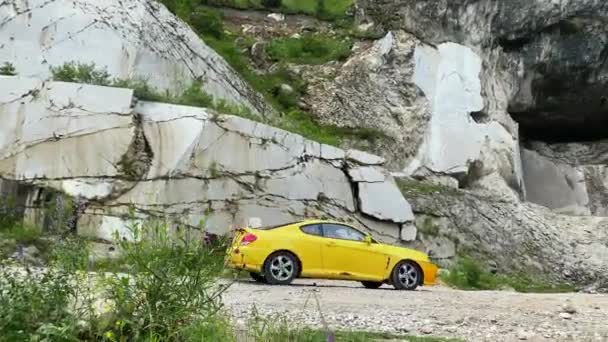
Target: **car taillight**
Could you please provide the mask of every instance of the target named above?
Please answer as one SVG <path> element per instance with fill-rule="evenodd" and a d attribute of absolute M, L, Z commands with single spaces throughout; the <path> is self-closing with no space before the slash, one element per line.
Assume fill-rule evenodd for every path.
<path fill-rule="evenodd" d="M 249 233 L 242 237 L 240 245 L 243 246 L 245 246 L 257 240 L 257 236 L 253 234 Z"/>

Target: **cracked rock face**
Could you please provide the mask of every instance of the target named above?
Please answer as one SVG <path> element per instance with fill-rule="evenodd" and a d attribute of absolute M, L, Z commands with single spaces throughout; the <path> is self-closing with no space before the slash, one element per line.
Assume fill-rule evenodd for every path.
<path fill-rule="evenodd" d="M 127 234 L 127 223 L 123 219 L 131 204 L 135 207 L 138 217 L 162 216 L 196 228 L 203 218 L 206 230 L 215 233 L 226 233 L 231 227 L 243 225 L 250 217 L 259 217 L 265 225 L 280 224 L 307 217 L 324 217 L 348 221 L 370 232 L 383 241 L 397 242 L 400 238 L 402 225 L 414 220 L 411 209 L 389 173 L 382 166 L 383 158 L 355 150 L 346 151 L 307 140 L 298 135 L 238 117 L 218 115 L 205 109 L 150 102 L 133 102 L 131 90 L 60 82 L 43 82 L 37 79 L 3 76 L 0 80 L 0 120 L 10 123 L 0 129 L 0 178 L 15 181 L 19 184 L 50 188 L 87 200 L 89 204 L 77 227 L 81 234 L 108 240 L 116 230 L 121 234 Z"/>
<path fill-rule="evenodd" d="M 227 63 L 201 40 L 185 23 L 178 19 L 158 2 L 151 0 L 136 0 L 125 2 L 114 0 L 87 1 L 83 0 L 32 0 L 26 1 L 10 0 L 0 3 L 0 63 L 9 62 L 14 65 L 19 75 L 47 79 L 50 75 L 50 67 L 56 67 L 68 62 L 93 63 L 98 67 L 106 69 L 112 77 L 122 79 L 143 78 L 156 88 L 177 91 L 188 87 L 193 80 L 205 80 L 205 91 L 215 96 L 240 105 L 244 105 L 261 114 L 269 114 L 271 110 L 260 95 L 253 91 Z"/>

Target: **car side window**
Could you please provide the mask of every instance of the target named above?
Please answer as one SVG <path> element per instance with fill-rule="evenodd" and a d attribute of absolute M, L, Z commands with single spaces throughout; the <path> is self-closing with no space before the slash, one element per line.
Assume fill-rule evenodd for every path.
<path fill-rule="evenodd" d="M 321 236 L 322 236 L 321 227 L 321 226 L 317 224 L 312 224 L 314 225 L 307 225 L 300 228 L 303 232 L 310 235 Z"/>
<path fill-rule="evenodd" d="M 328 238 L 329 238 L 358 241 L 364 241 L 366 235 L 352 228 L 343 225 L 335 224 L 323 224 L 323 235 Z"/>

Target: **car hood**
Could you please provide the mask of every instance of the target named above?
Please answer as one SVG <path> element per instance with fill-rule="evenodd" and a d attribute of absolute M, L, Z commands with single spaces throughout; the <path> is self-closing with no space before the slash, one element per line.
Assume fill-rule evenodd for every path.
<path fill-rule="evenodd" d="M 425 261 L 429 261 L 429 258 L 427 254 L 423 252 L 408 248 L 389 245 L 381 244 L 382 251 L 391 256 L 401 258 L 405 258 L 414 260 Z"/>

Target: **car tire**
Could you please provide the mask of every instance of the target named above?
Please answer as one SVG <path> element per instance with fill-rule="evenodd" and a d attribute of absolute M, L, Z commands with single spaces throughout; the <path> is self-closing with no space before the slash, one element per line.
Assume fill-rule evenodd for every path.
<path fill-rule="evenodd" d="M 392 283 L 395 289 L 400 290 L 407 290 L 411 291 L 415 290 L 422 281 L 423 274 L 419 266 L 415 262 L 407 260 L 409 261 L 400 261 L 394 268 L 392 274 Z"/>
<path fill-rule="evenodd" d="M 363 286 L 368 289 L 377 289 L 381 287 L 383 283 L 382 282 L 366 281 L 362 281 Z"/>
<path fill-rule="evenodd" d="M 266 281 L 265 277 L 259 273 L 251 272 L 250 273 L 251 278 L 257 282 L 261 283 L 265 283 Z"/>
<path fill-rule="evenodd" d="M 266 283 L 274 285 L 287 285 L 291 283 L 299 273 L 299 265 L 294 255 L 288 252 L 281 251 L 271 254 L 266 260 L 264 264 L 264 276 Z"/>

